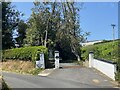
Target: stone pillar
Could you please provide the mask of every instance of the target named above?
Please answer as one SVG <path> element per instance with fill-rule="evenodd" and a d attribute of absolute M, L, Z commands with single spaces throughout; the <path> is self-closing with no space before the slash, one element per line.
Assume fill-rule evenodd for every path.
<path fill-rule="evenodd" d="M 55 68 L 59 68 L 59 51 L 55 51 Z"/>
<path fill-rule="evenodd" d="M 44 57 L 44 53 L 40 53 L 40 60 L 39 60 L 41 67 L 39 67 L 44 69 L 45 67 L 45 62 Z"/>
<path fill-rule="evenodd" d="M 89 52 L 89 68 L 93 67 L 93 64 L 94 54 L 91 50 L 91 52 Z"/>

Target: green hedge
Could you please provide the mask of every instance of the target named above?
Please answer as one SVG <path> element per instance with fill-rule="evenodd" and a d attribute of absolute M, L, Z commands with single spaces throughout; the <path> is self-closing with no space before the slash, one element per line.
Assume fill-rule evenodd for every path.
<path fill-rule="evenodd" d="M 18 48 L 10 49 L 3 51 L 2 60 L 12 59 L 13 60 L 18 60 L 16 59 L 21 60 L 27 60 L 25 61 L 29 60 L 34 61 L 39 60 L 39 55 L 42 51 L 45 55 L 45 59 L 47 59 L 48 49 L 46 47 L 42 46 L 28 46 L 30 47 L 26 47 Z"/>
<path fill-rule="evenodd" d="M 115 63 L 118 59 L 118 41 L 113 41 L 115 42 L 109 42 L 97 44 L 88 46 L 82 47 L 82 55 L 81 55 L 84 60 L 86 60 L 87 59 L 88 61 L 88 56 L 90 51 L 93 51 L 94 52 L 94 56 L 95 58 L 99 58 L 109 60 L 115 61 Z"/>

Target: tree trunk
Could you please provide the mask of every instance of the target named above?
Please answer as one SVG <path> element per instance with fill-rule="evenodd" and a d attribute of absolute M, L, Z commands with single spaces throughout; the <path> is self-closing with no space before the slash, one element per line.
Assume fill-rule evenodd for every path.
<path fill-rule="evenodd" d="M 47 37 L 48 31 L 46 29 L 45 38 L 44 45 L 46 48 L 47 42 Z"/>
<path fill-rule="evenodd" d="M 80 61 L 80 57 L 77 53 L 73 52 L 75 56 L 76 56 L 78 61 Z"/>
<path fill-rule="evenodd" d="M 80 61 L 80 57 L 75 51 L 75 47 L 73 46 L 71 46 L 72 48 L 71 47 L 72 51 L 77 58 L 78 61 Z"/>
<path fill-rule="evenodd" d="M 43 43 L 43 39 L 41 35 L 41 43 L 42 47 L 44 44 Z"/>
<path fill-rule="evenodd" d="M 80 61 L 80 57 L 81 56 L 77 55 L 77 60 Z"/>

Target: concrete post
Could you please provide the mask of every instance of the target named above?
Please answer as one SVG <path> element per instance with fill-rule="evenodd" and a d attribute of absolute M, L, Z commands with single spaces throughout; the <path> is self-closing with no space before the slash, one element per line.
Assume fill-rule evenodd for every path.
<path fill-rule="evenodd" d="M 55 68 L 59 68 L 59 51 L 55 51 Z"/>
<path fill-rule="evenodd" d="M 39 63 L 40 61 L 41 67 L 39 67 L 44 69 L 45 67 L 45 62 L 44 57 L 44 53 L 40 53 L 40 58 Z"/>
<path fill-rule="evenodd" d="M 40 68 L 40 62 L 38 61 L 36 61 L 36 68 Z"/>
<path fill-rule="evenodd" d="M 93 64 L 94 54 L 91 50 L 91 52 L 89 52 L 89 68 L 93 67 Z"/>
<path fill-rule="evenodd" d="M 40 53 L 40 60 L 38 61 L 36 61 L 36 68 L 43 68 L 44 70 L 45 66 L 44 55 L 44 53 Z"/>

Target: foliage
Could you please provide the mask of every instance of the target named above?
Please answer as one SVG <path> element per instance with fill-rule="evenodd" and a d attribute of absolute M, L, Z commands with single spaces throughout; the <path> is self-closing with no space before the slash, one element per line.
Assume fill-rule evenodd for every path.
<path fill-rule="evenodd" d="M 115 80 L 118 81 L 119 85 L 120 83 L 120 72 L 116 72 L 115 75 Z"/>
<path fill-rule="evenodd" d="M 82 60 L 81 61 L 77 61 L 73 62 L 76 63 L 78 65 L 83 66 L 83 61 Z"/>
<path fill-rule="evenodd" d="M 20 18 L 20 17 L 22 14 L 18 11 L 14 9 L 14 5 L 13 7 L 10 2 L 2 2 L 2 49 L 6 49 L 14 47 L 13 35 L 13 31 L 15 30 L 18 25 Z"/>
<path fill-rule="evenodd" d="M 118 57 L 117 64 L 117 68 L 116 77 L 115 77 L 119 84 L 120 87 L 120 39 L 118 42 Z"/>
<path fill-rule="evenodd" d="M 3 51 L 3 58 L 2 56 L 3 60 L 11 59 L 14 60 L 18 59 L 19 60 L 29 60 L 34 61 L 39 60 L 39 55 L 41 52 L 45 53 L 45 59 L 47 59 L 47 48 L 43 46 L 34 46 L 30 47 L 24 47 L 20 48 L 10 49 Z"/>
<path fill-rule="evenodd" d="M 63 60 L 76 58 L 79 59 L 80 59 L 80 53 L 81 55 L 80 47 L 81 47 L 79 43 L 82 42 L 88 33 L 82 34 L 83 33 L 80 28 L 79 15 L 80 10 L 81 10 L 82 5 L 80 2 L 79 5 L 81 7 L 78 7 L 77 3 L 73 2 L 36 2 L 38 1 L 34 2 L 34 7 L 30 10 L 32 10 L 32 13 L 30 17 L 26 23 L 24 21 L 20 20 L 20 15 L 21 13 L 19 11 L 14 9 L 14 5 L 13 7 L 10 2 L 8 3 L 3 2 L 3 6 L 2 9 L 3 13 L 2 18 L 3 18 L 2 27 L 3 25 L 2 35 L 3 49 L 9 49 L 15 47 L 15 43 L 19 44 L 20 47 L 27 46 L 43 46 L 48 47 L 48 49 L 56 50 L 60 51 L 60 56 L 61 56 Z M 15 30 L 16 30 L 18 34 L 16 38 L 13 38 L 13 34 L 16 34 Z"/>
<path fill-rule="evenodd" d="M 27 23 L 25 23 L 22 19 L 18 24 L 17 30 L 16 30 L 18 34 L 16 36 L 18 37 L 15 38 L 16 42 L 19 46 L 20 47 L 22 47 L 24 43 L 24 38 L 26 38 L 25 34 L 26 36 Z"/>
<path fill-rule="evenodd" d="M 115 42 L 112 41 L 110 42 L 102 43 L 88 46 L 83 47 L 82 50 L 82 57 L 84 60 L 88 59 L 89 52 L 92 51 L 94 52 L 94 56 L 95 58 L 99 58 L 103 59 L 110 60 L 117 62 L 118 58 L 118 41 L 113 41 Z"/>
<path fill-rule="evenodd" d="M 93 51 L 94 52 L 94 56 L 95 58 L 99 58 L 107 60 L 110 60 L 114 62 L 117 62 L 117 66 L 116 64 L 117 68 L 117 73 L 116 71 L 115 76 L 116 82 L 117 80 L 120 84 L 120 62 L 119 57 L 120 59 L 120 48 L 119 47 L 120 41 L 118 40 L 113 41 L 115 42 L 111 41 L 105 41 L 100 43 L 94 44 L 96 45 L 87 46 L 82 48 L 82 57 L 84 60 L 88 60 L 88 56 L 90 51 Z"/>
<path fill-rule="evenodd" d="M 36 68 L 30 72 L 29 73 L 33 75 L 37 75 L 42 71 L 44 70 L 40 68 Z"/>
<path fill-rule="evenodd" d="M 32 9 L 32 13 L 30 18 L 28 21 L 28 28 L 26 34 L 26 38 L 24 39 L 26 44 L 30 46 L 35 46 L 42 45 L 46 46 L 50 49 L 58 50 L 60 52 L 60 56 L 61 56 L 63 60 L 74 58 L 79 58 L 80 60 L 80 53 L 81 55 L 80 48 L 80 44 L 79 44 L 84 38 L 88 33 L 82 35 L 81 32 L 78 14 L 81 8 L 77 7 L 77 6 L 75 2 L 63 2 L 59 3 L 53 2 L 34 2 L 34 6 Z M 81 7 L 81 4 L 80 5 Z"/>

